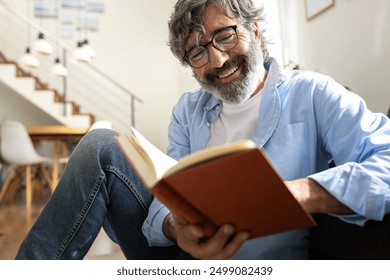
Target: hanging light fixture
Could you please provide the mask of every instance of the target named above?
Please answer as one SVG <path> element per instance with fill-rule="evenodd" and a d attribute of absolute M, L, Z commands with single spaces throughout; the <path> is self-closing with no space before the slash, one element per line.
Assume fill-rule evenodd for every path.
<path fill-rule="evenodd" d="M 83 31 L 84 27 L 84 14 L 85 13 L 81 14 L 81 9 L 82 7 L 81 2 L 80 0 L 78 1 L 77 12 L 77 31 L 78 37 L 77 46 L 75 50 L 74 50 L 71 58 L 71 62 L 76 63 L 87 63 L 91 61 L 92 57 L 87 48 L 84 48 L 84 43 L 81 39 L 80 33 Z"/>
<path fill-rule="evenodd" d="M 31 54 L 29 46 L 28 48 L 27 46 L 25 54 L 22 56 L 19 62 L 20 66 L 24 68 L 35 68 L 39 67 L 40 63 L 38 59 L 33 55 Z"/>
<path fill-rule="evenodd" d="M 62 64 L 61 63 L 60 58 L 56 58 L 54 63 L 51 69 L 52 74 L 56 76 L 62 77 L 66 77 L 68 75 L 68 71 L 66 67 Z"/>
<path fill-rule="evenodd" d="M 41 31 L 39 31 L 37 40 L 32 44 L 32 50 L 36 53 L 42 55 L 48 55 L 52 54 L 53 50 L 53 48 L 49 42 L 45 39 L 45 34 Z M 43 25 L 42 18 L 43 16 L 44 15 L 40 14 L 35 15 L 39 17 L 39 26 L 42 27 Z M 44 1 L 40 0 L 39 1 L 35 1 L 35 5 L 38 5 L 38 7 L 42 7 L 43 6 L 43 2 Z"/>
<path fill-rule="evenodd" d="M 63 55 L 64 63 L 63 65 L 59 57 L 60 55 L 60 47 L 58 43 L 58 37 L 60 36 L 59 19 L 61 16 L 60 5 L 58 0 L 56 0 L 55 4 L 56 4 L 57 13 L 56 22 L 55 20 L 56 30 L 56 43 L 57 41 L 56 47 L 55 54 L 56 52 L 56 57 L 52 66 L 51 71 L 52 74 L 59 77 L 65 77 L 68 75 L 68 71 L 65 64 L 66 58 L 66 54 L 64 51 L 64 57 Z"/>
<path fill-rule="evenodd" d="M 32 47 L 35 52 L 44 55 L 48 55 L 52 54 L 53 50 L 53 48 L 50 43 L 46 40 L 44 35 L 41 31 L 38 35 L 38 39 L 33 43 Z"/>
<path fill-rule="evenodd" d="M 83 48 L 91 57 L 91 59 L 94 59 L 96 56 L 96 50 L 92 47 L 90 46 L 88 38 L 88 33 L 90 26 L 90 21 L 88 15 L 88 9 L 89 8 L 85 7 L 82 14 L 82 22 L 81 27 L 83 35 L 84 33 Z"/>
<path fill-rule="evenodd" d="M 91 61 L 91 57 L 90 53 L 83 48 L 83 43 L 82 41 L 78 41 L 77 43 L 77 47 L 74 51 L 72 55 L 71 61 L 74 63 L 83 62 L 81 63 L 86 63 Z"/>
<path fill-rule="evenodd" d="M 40 63 L 40 62 L 37 57 L 34 56 L 31 52 L 31 50 L 29 46 L 27 48 L 26 46 L 25 52 L 21 57 L 19 60 L 19 63 L 22 68 L 29 68 L 31 69 L 39 67 Z M 28 44 L 30 44 L 31 34 L 31 26 L 27 26 L 26 32 L 26 36 Z M 26 6 L 26 10 L 29 14 L 30 13 L 31 7 L 30 8 L 29 3 L 27 0 Z"/>
<path fill-rule="evenodd" d="M 95 58 L 96 56 L 96 50 L 88 44 L 90 43 L 88 41 L 86 38 L 83 42 L 83 44 L 82 48 L 90 55 L 91 59 Z"/>

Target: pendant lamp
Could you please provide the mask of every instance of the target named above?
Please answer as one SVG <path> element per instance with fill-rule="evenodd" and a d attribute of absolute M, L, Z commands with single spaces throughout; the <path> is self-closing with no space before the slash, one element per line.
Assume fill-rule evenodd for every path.
<path fill-rule="evenodd" d="M 56 76 L 62 77 L 66 77 L 68 75 L 68 71 L 66 67 L 62 64 L 61 63 L 60 58 L 57 57 L 51 69 L 52 74 Z"/>
<path fill-rule="evenodd" d="M 86 63 L 91 61 L 91 56 L 83 47 L 83 42 L 79 41 L 78 43 L 77 41 L 77 47 L 74 51 L 72 55 L 71 61 L 74 63 L 83 62 L 81 63 Z"/>
<path fill-rule="evenodd" d="M 40 63 L 38 59 L 33 55 L 32 55 L 29 47 L 27 47 L 26 50 L 25 54 L 22 56 L 19 62 L 20 64 L 23 68 L 35 68 L 39 67 Z"/>
<path fill-rule="evenodd" d="M 96 56 L 96 50 L 92 47 L 89 45 L 89 41 L 86 38 L 83 42 L 83 44 L 82 48 L 90 55 L 91 59 L 95 58 Z"/>
<path fill-rule="evenodd" d="M 52 54 L 53 50 L 53 48 L 45 38 L 44 34 L 41 31 L 38 35 L 38 39 L 33 43 L 32 47 L 35 52 L 39 54 L 45 55 L 49 55 Z"/>
<path fill-rule="evenodd" d="M 29 46 L 30 45 L 31 37 L 31 26 L 27 26 L 26 30 L 26 34 L 27 42 L 28 46 L 26 47 L 25 52 L 20 58 L 18 62 L 22 68 L 28 69 L 32 69 L 37 68 L 40 66 L 40 62 L 38 58 L 31 53 L 31 50 Z M 26 9 L 30 14 L 30 6 L 27 0 L 26 3 Z"/>

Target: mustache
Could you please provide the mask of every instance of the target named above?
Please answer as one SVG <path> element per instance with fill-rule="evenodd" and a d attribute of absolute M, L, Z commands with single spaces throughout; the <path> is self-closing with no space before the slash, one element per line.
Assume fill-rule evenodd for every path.
<path fill-rule="evenodd" d="M 242 56 L 238 56 L 232 59 L 227 61 L 219 68 L 211 70 L 209 73 L 206 73 L 205 78 L 205 79 L 209 80 L 209 81 L 219 77 L 219 75 L 226 71 L 228 69 L 235 67 L 239 67 L 242 63 L 242 62 L 246 60 L 245 57 L 246 56 L 240 55 Z"/>

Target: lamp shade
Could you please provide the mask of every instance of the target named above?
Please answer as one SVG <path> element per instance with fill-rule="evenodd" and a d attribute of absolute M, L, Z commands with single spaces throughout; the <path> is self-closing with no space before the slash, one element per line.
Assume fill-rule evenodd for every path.
<path fill-rule="evenodd" d="M 63 77 L 64 77 L 68 75 L 68 71 L 66 67 L 64 65 L 60 63 L 60 59 L 58 58 L 56 58 L 54 63 L 51 69 L 52 74 L 56 76 Z"/>
<path fill-rule="evenodd" d="M 83 42 L 83 44 L 82 48 L 90 55 L 92 59 L 96 57 L 96 50 L 88 44 L 90 43 L 88 41 L 86 38 Z"/>
<path fill-rule="evenodd" d="M 77 44 L 77 48 L 74 51 L 72 55 L 71 61 L 74 63 L 83 62 L 83 63 L 90 62 L 91 60 L 91 55 L 83 48 L 83 44 L 82 42 L 78 42 Z"/>
<path fill-rule="evenodd" d="M 40 63 L 38 59 L 33 55 L 30 52 L 30 48 L 28 47 L 27 46 L 25 54 L 21 57 L 19 62 L 22 68 L 35 68 L 39 67 Z"/>
<path fill-rule="evenodd" d="M 38 34 L 38 39 L 33 43 L 32 47 L 35 52 L 39 54 L 45 55 L 49 55 L 53 52 L 53 48 L 49 43 L 47 40 L 45 40 L 43 32 Z"/>

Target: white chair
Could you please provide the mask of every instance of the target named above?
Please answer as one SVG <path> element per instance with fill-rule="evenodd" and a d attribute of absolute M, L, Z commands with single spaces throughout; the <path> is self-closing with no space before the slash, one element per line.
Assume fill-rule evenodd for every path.
<path fill-rule="evenodd" d="M 46 168 L 48 164 L 52 164 L 52 158 L 44 157 L 38 154 L 28 133 L 24 125 L 16 121 L 4 121 L 1 126 L 1 154 L 4 161 L 14 166 L 13 170 L 10 171 L 8 176 L 2 187 L 0 195 L 0 201 L 2 201 L 7 194 L 11 185 L 12 181 L 16 177 L 20 176 L 22 172 L 25 172 L 26 202 L 26 207 L 31 209 L 33 194 L 33 173 L 44 177 L 37 178 L 41 180 L 44 178 L 50 186 L 51 184 L 51 180 L 48 172 Z M 38 184 L 43 182 L 38 180 Z M 38 173 L 34 173 L 37 169 Z"/>

